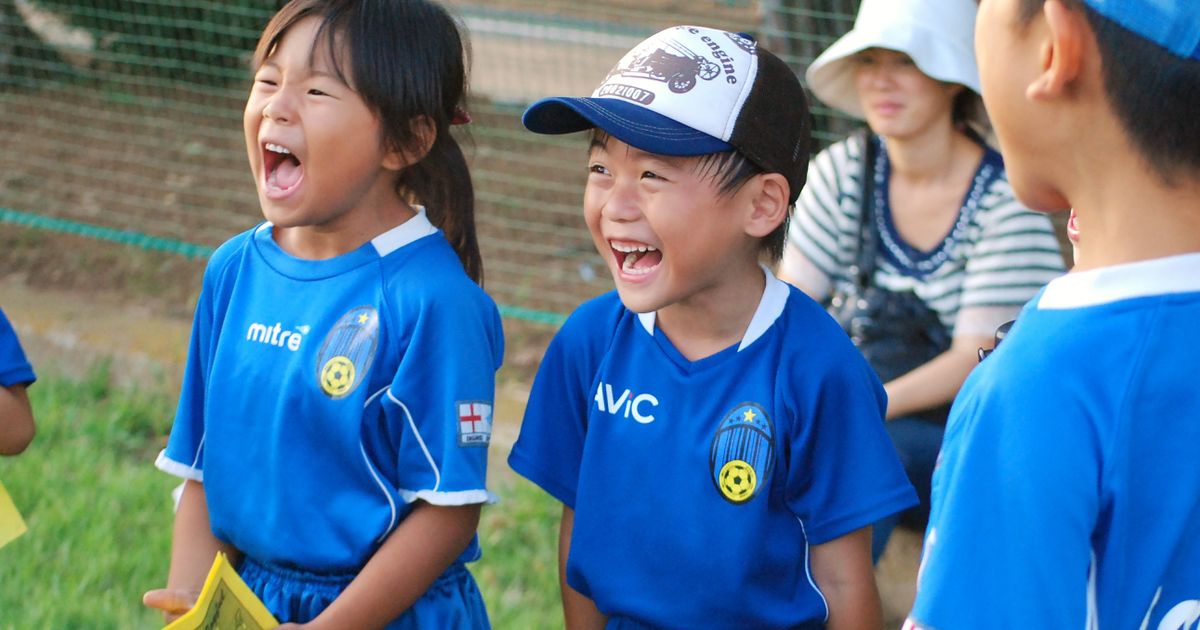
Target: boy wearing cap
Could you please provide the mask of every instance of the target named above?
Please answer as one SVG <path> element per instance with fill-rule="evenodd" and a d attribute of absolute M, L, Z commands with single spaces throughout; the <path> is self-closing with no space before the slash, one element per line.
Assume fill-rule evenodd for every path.
<path fill-rule="evenodd" d="M 985 98 L 1018 196 L 1032 208 L 1047 211 L 1073 207 L 1088 239 L 1071 273 L 1050 283 L 1024 310 L 1002 345 L 971 374 L 954 405 L 934 482 L 933 507 L 911 628 L 1191 628 L 1200 612 L 1200 393 L 1200 359 L 1200 116 L 1200 4 L 1192 0 L 982 0 L 977 24 L 976 44 Z"/>
<path fill-rule="evenodd" d="M 684 25 L 660 32 L 628 52 L 590 98 L 551 98 L 533 104 L 523 118 L 528 129 L 545 134 L 592 130 L 584 204 L 585 221 L 618 289 L 582 305 L 560 329 L 543 359 L 509 465 L 565 504 L 559 549 L 568 627 L 878 627 L 880 610 L 869 555 L 870 523 L 916 502 L 881 423 L 886 396 L 869 366 L 819 305 L 780 281 L 758 262 L 762 250 L 777 259 L 782 248 L 787 214 L 804 183 L 811 129 L 801 84 L 782 61 L 742 35 Z"/>

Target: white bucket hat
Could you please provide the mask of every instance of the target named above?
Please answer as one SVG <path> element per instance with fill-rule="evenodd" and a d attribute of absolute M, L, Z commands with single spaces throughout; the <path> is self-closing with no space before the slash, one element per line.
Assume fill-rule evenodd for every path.
<path fill-rule="evenodd" d="M 925 75 L 938 80 L 962 85 L 980 95 L 980 83 L 974 53 L 973 36 L 977 5 L 975 0 L 862 0 L 853 29 L 830 46 L 807 68 L 806 81 L 813 93 L 824 103 L 860 119 L 865 118 L 854 83 L 853 55 L 870 48 L 882 48 L 902 52 L 908 55 Z M 975 108 L 978 113 L 971 122 L 982 132 L 989 127 L 981 106 Z"/>

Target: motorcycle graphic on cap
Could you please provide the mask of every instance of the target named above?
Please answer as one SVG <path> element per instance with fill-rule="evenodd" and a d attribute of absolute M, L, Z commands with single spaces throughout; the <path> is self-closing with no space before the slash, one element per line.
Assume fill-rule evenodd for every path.
<path fill-rule="evenodd" d="M 674 52 L 659 48 L 636 53 L 630 57 L 627 65 L 615 67 L 605 80 L 615 75 L 625 77 L 646 78 L 666 83 L 670 91 L 677 93 L 689 92 L 696 84 L 698 79 L 710 80 L 720 75 L 720 65 L 697 54 L 677 41 L 666 43 Z"/>

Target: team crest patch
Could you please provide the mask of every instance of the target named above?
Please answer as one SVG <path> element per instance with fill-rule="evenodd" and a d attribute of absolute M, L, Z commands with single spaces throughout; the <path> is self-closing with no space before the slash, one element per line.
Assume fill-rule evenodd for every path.
<path fill-rule="evenodd" d="M 458 423 L 458 443 L 459 447 L 474 446 L 488 446 L 492 431 L 492 405 L 485 401 L 461 401 L 456 403 Z"/>
<path fill-rule="evenodd" d="M 368 372 L 374 359 L 378 338 L 379 320 L 377 310 L 370 306 L 359 306 L 344 314 L 335 324 L 325 338 L 317 354 L 317 384 L 322 392 L 333 399 L 343 398 L 355 390 Z"/>
<path fill-rule="evenodd" d="M 723 417 L 714 435 L 710 451 L 710 473 L 717 490 L 724 499 L 735 504 L 741 504 L 753 499 L 769 478 L 775 462 L 775 439 L 772 422 L 761 406 L 753 402 L 741 403 Z"/>

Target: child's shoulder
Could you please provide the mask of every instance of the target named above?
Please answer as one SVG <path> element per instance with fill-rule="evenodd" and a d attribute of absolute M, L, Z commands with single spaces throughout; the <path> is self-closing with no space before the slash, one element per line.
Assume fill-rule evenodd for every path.
<path fill-rule="evenodd" d="M 555 338 L 564 338 L 579 341 L 605 339 L 610 339 L 623 318 L 637 316 L 633 312 L 628 310 L 621 301 L 616 291 L 611 291 L 586 301 L 579 306 L 567 317 Z"/>
<path fill-rule="evenodd" d="M 806 379 L 822 380 L 835 374 L 847 372 L 858 373 L 869 367 L 846 333 L 822 305 L 794 287 L 790 287 L 790 295 L 784 310 L 776 323 L 777 333 L 772 339 L 779 347 L 778 355 L 782 373 L 798 375 Z"/>
<path fill-rule="evenodd" d="M 259 231 L 266 228 L 270 225 L 263 222 L 230 238 L 216 248 L 209 258 L 208 265 L 210 269 L 226 267 L 231 260 L 235 259 L 251 245 L 254 235 Z"/>
<path fill-rule="evenodd" d="M 490 303 L 491 299 L 480 285 L 468 276 L 452 247 L 440 232 L 416 240 L 406 245 L 401 249 L 383 256 L 381 263 L 384 283 L 392 296 L 403 294 L 415 300 L 429 299 L 463 301 L 485 301 Z"/>

